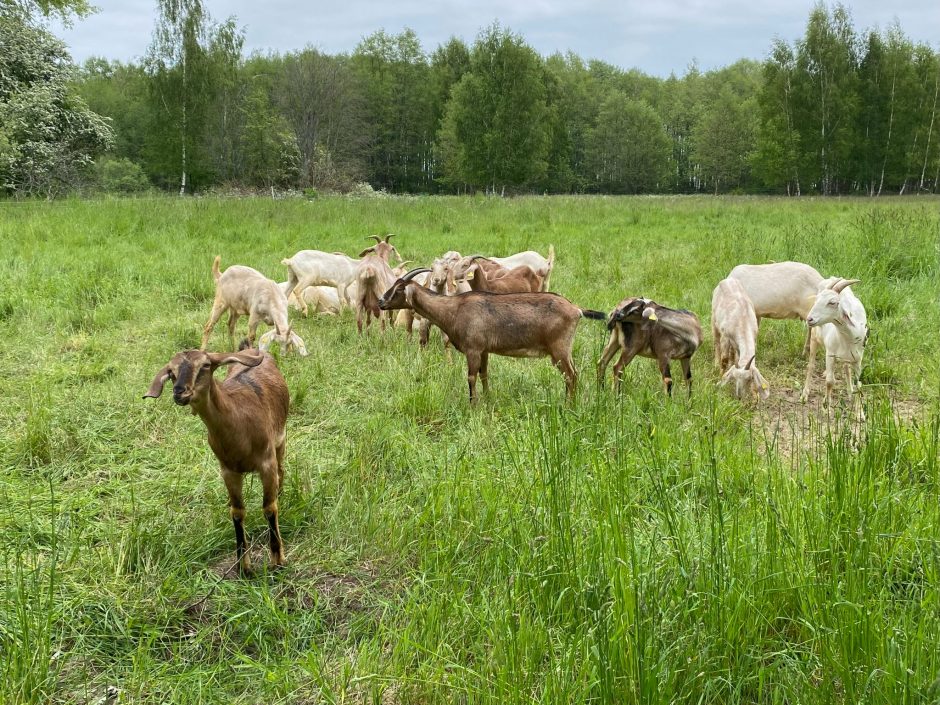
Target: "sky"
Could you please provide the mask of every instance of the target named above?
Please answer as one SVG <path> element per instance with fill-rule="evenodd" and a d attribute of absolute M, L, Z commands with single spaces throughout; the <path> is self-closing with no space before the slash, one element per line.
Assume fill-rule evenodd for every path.
<path fill-rule="evenodd" d="M 331 54 L 353 51 L 362 38 L 381 28 L 394 35 L 407 27 L 414 30 L 428 54 L 454 35 L 471 44 L 481 29 L 495 22 L 517 33 L 541 55 L 571 51 L 585 59 L 599 59 L 625 69 L 635 68 L 655 76 L 683 75 L 693 60 L 705 71 L 725 66 L 741 58 L 764 60 L 775 36 L 791 42 L 802 35 L 815 0 L 514 0 L 394 0 L 388 3 L 371 0 L 332 0 L 328 2 L 303 2 L 299 0 L 203 0 L 215 22 L 233 15 L 246 34 L 245 52 L 274 50 L 284 52 L 310 46 Z M 128 61 L 146 54 L 155 20 L 156 0 L 92 0 L 100 12 L 69 27 L 53 26 L 53 31 L 68 43 L 74 60 L 81 62 L 92 55 Z M 940 47 L 940 0 L 907 0 L 903 4 L 878 0 L 847 1 L 857 32 L 876 26 L 884 29 L 897 19 L 908 38 Z"/>

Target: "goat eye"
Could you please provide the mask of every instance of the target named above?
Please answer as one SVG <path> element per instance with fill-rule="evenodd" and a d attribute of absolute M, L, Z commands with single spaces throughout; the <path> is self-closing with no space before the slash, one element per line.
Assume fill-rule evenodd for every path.
<path fill-rule="evenodd" d="M 837 305 L 837 302 L 833 301 L 829 301 L 827 305 L 831 307 L 833 307 Z"/>

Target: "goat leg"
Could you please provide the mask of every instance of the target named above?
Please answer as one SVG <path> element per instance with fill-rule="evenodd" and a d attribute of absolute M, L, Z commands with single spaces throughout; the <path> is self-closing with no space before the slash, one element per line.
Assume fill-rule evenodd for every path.
<path fill-rule="evenodd" d="M 471 404 L 475 404 L 477 399 L 475 392 L 477 377 L 481 362 L 481 354 L 477 352 L 472 352 L 468 351 L 465 354 L 467 360 L 468 370 L 468 382 L 470 401 Z"/>
<path fill-rule="evenodd" d="M 671 375 L 669 358 L 663 358 L 659 360 L 659 365 L 661 372 L 665 390 L 667 395 L 671 397 L 673 383 Z"/>
<path fill-rule="evenodd" d="M 811 382 L 814 370 L 818 342 L 816 337 L 813 333 L 812 329 L 810 329 L 809 351 L 807 357 L 807 369 L 805 382 L 803 391 L 801 395 L 801 402 L 806 402 L 809 397 Z"/>
<path fill-rule="evenodd" d="M 226 308 L 223 302 L 217 297 L 214 302 L 210 317 L 203 329 L 203 337 L 200 347 L 201 351 L 206 349 L 209 338 L 214 327 L 223 314 Z"/>
<path fill-rule="evenodd" d="M 271 566 L 276 569 L 284 564 L 283 545 L 279 529 L 278 518 L 278 467 L 276 463 L 269 463 L 261 471 L 263 490 L 263 511 L 269 526 L 269 537 L 271 557 Z"/>
<path fill-rule="evenodd" d="M 243 522 L 245 515 L 242 493 L 243 474 L 233 471 L 223 466 L 222 471 L 223 480 L 229 495 L 230 513 L 232 518 L 236 540 L 237 562 L 240 575 L 246 576 L 251 574 L 251 570 L 244 533 Z"/>
<path fill-rule="evenodd" d="M 689 358 L 682 358 L 680 362 L 687 385 L 689 398 L 692 396 L 692 381 L 691 362 Z"/>

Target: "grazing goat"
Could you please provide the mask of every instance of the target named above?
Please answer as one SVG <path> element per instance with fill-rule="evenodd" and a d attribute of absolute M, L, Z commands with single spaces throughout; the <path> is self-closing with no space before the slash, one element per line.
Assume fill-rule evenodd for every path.
<path fill-rule="evenodd" d="M 804 402 L 808 399 L 818 343 L 822 342 L 826 352 L 826 403 L 830 404 L 835 381 L 835 367 L 837 362 L 844 363 L 847 389 L 850 396 L 854 391 L 854 382 L 860 377 L 865 343 L 868 335 L 867 316 L 865 308 L 849 287 L 861 281 L 856 279 L 849 280 L 839 279 L 819 292 L 807 318 L 807 322 L 813 333 L 806 379 L 801 397 Z"/>
<path fill-rule="evenodd" d="M 554 265 L 555 253 L 553 245 L 549 245 L 549 255 L 547 259 L 535 251 L 525 251 L 501 258 L 497 257 L 492 257 L 488 259 L 505 268 L 510 269 L 525 265 L 529 266 L 542 280 L 542 291 L 548 291 L 550 278 Z"/>
<path fill-rule="evenodd" d="M 542 290 L 542 279 L 529 265 L 522 265 L 510 269 L 495 264 L 491 260 L 489 266 L 482 264 L 488 259 L 478 255 L 474 255 L 463 259 L 453 268 L 453 274 L 456 279 L 465 279 L 472 291 L 487 291 L 493 293 L 516 293 L 537 292 Z"/>
<path fill-rule="evenodd" d="M 360 253 L 361 258 L 356 273 L 358 292 L 356 300 L 357 326 L 360 335 L 363 330 L 363 314 L 365 314 L 365 327 L 369 328 L 373 316 L 380 320 L 381 330 L 385 331 L 385 318 L 379 308 L 378 301 L 396 279 L 388 263 L 389 256 L 394 252 L 397 256 L 397 250 L 387 241 L 393 235 L 388 235 L 384 241 L 376 236 L 370 236 L 376 240 L 376 244 Z"/>
<path fill-rule="evenodd" d="M 216 256 L 213 262 L 212 271 L 216 284 L 216 292 L 210 317 L 204 328 L 200 349 L 205 349 L 214 326 L 225 312 L 229 312 L 228 324 L 231 347 L 235 348 L 234 334 L 237 321 L 241 315 L 249 315 L 248 341 L 253 346 L 258 325 L 262 322 L 274 326 L 274 334 L 266 339 L 270 342 L 277 342 L 287 351 L 291 345 L 304 344 L 291 330 L 288 320 L 288 306 L 287 299 L 279 285 L 252 268 L 239 265 L 229 266 L 224 273 L 220 273 L 220 256 Z"/>
<path fill-rule="evenodd" d="M 156 374 L 144 398 L 158 398 L 168 380 L 173 380 L 173 399 L 176 404 L 190 407 L 202 420 L 208 430 L 208 443 L 220 464 L 222 477 L 228 493 L 231 517 L 234 525 L 239 572 L 244 575 L 250 571 L 243 526 L 245 514 L 242 492 L 243 476 L 255 471 L 260 475 L 263 491 L 263 510 L 268 523 L 272 567 L 284 564 L 284 548 L 278 525 L 278 493 L 283 484 L 283 466 L 286 438 L 285 427 L 289 404 L 289 389 L 270 354 L 247 350 L 237 353 L 208 353 L 203 351 L 189 350 L 177 354 Z M 225 365 L 231 366 L 225 378 L 220 384 L 213 377 L 214 370 Z"/>
<path fill-rule="evenodd" d="M 291 331 L 288 344 L 285 348 L 281 347 L 284 352 L 289 352 L 294 348 L 302 358 L 308 356 L 308 351 L 303 340 L 295 332 Z M 270 330 L 261 335 L 258 341 L 258 349 L 263 352 L 269 352 L 271 345 L 275 342 L 276 331 Z"/>
<path fill-rule="evenodd" d="M 356 269 L 359 261 L 341 253 L 328 253 L 316 250 L 303 250 L 296 253 L 293 257 L 284 259 L 280 262 L 288 269 L 288 284 L 305 316 L 309 314 L 307 303 L 301 294 L 307 287 L 316 285 L 331 286 L 337 288 L 341 310 L 344 305 L 353 305 L 349 288 L 356 280 Z"/>
<path fill-rule="evenodd" d="M 328 315 L 335 315 L 341 312 L 342 303 L 337 289 L 332 286 L 308 286 L 303 291 L 302 298 L 314 313 L 322 313 Z M 287 296 L 289 305 L 296 310 L 301 311 L 301 305 L 290 287 L 290 281 L 277 284 Z M 355 284 L 351 284 L 348 289 L 352 298 L 355 298 Z"/>
<path fill-rule="evenodd" d="M 690 359 L 701 343 L 702 333 L 697 316 L 689 311 L 669 309 L 647 299 L 630 297 L 620 302 L 610 315 L 608 325 L 611 334 L 598 363 L 597 374 L 599 383 L 602 383 L 607 366 L 617 351 L 621 350 L 621 355 L 613 370 L 616 389 L 619 389 L 623 368 L 638 355 L 658 360 L 666 393 L 671 396 L 672 380 L 669 362 L 674 359 L 680 360 L 690 396 L 692 389 L 692 379 Z"/>
<path fill-rule="evenodd" d="M 722 386 L 734 381 L 734 394 L 739 400 L 751 395 L 757 400 L 766 399 L 769 395 L 768 385 L 755 364 L 758 324 L 753 305 L 739 280 L 728 277 L 721 281 L 713 291 L 711 319 L 716 364 L 722 377 L 720 382 Z"/>
<path fill-rule="evenodd" d="M 454 347 L 466 356 L 468 368 L 468 383 L 471 404 L 476 401 L 475 387 L 478 373 L 482 380 L 484 391 L 488 389 L 488 357 L 490 353 L 514 357 L 534 357 L 549 356 L 565 377 L 568 399 L 574 399 L 577 377 L 571 354 L 576 329 L 581 317 L 604 320 L 603 313 L 577 307 L 559 295 L 544 292 L 500 295 L 483 292 L 469 292 L 452 296 L 438 294 L 414 282 L 414 277 L 430 269 L 418 268 L 399 278 L 378 302 L 382 310 L 410 308 L 436 325 L 447 335 Z"/>

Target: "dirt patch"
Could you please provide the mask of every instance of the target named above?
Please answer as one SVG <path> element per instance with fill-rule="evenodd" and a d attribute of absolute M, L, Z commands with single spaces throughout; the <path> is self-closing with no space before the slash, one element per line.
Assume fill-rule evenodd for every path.
<path fill-rule="evenodd" d="M 820 449 L 829 437 L 849 433 L 858 441 L 864 436 L 865 424 L 859 396 L 849 401 L 841 388 L 834 394 L 832 407 L 827 407 L 824 402 L 825 391 L 823 385 L 813 385 L 808 402 L 800 401 L 801 390 L 784 388 L 775 389 L 770 399 L 754 410 L 753 416 L 762 435 L 760 442 L 762 452 L 776 452 L 779 456 L 796 461 L 804 454 Z M 889 396 L 892 412 L 901 422 L 907 423 L 924 415 L 927 406 L 921 401 Z"/>

